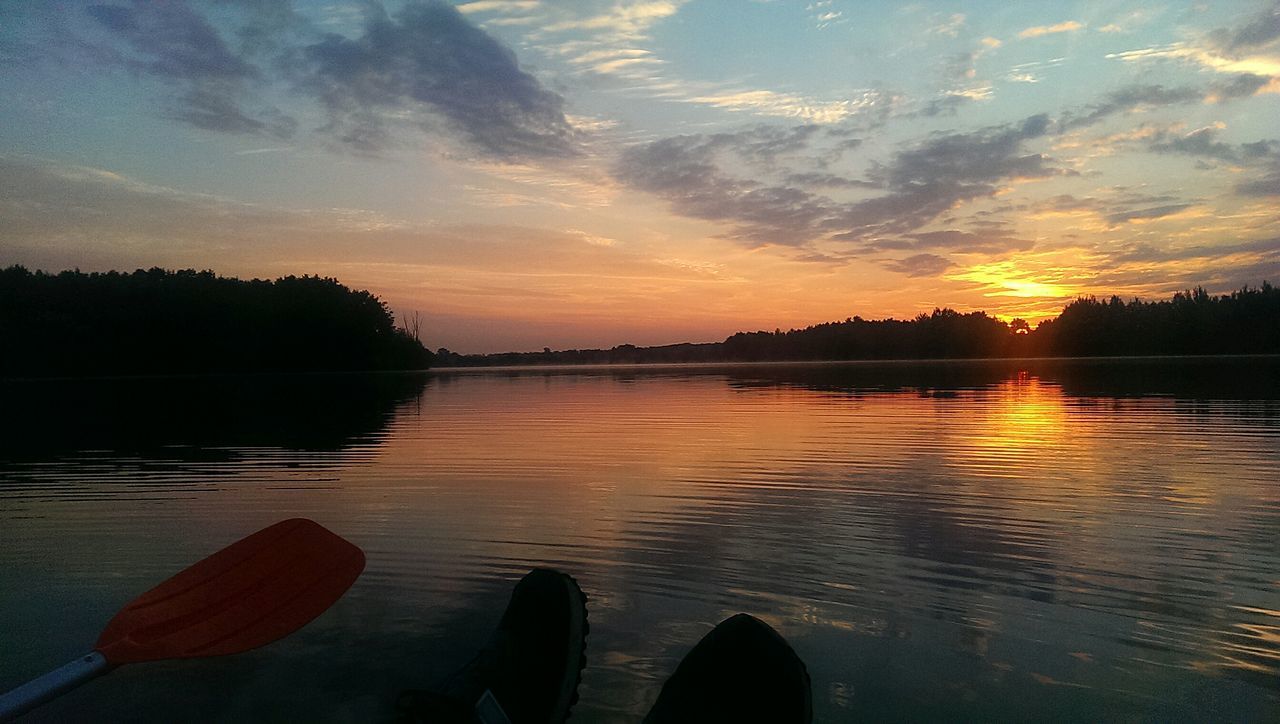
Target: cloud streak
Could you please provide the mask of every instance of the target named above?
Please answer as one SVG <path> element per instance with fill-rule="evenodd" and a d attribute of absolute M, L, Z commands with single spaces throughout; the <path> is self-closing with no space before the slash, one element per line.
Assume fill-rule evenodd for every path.
<path fill-rule="evenodd" d="M 955 263 L 935 254 L 923 253 L 914 255 L 898 260 L 887 260 L 881 263 L 883 267 L 891 271 L 897 272 L 909 277 L 934 277 L 939 276 L 956 265 Z"/>
<path fill-rule="evenodd" d="M 1048 35 L 1073 32 L 1083 29 L 1085 26 L 1078 21 L 1070 20 L 1051 25 L 1029 27 L 1019 32 L 1018 37 L 1022 39 L 1027 39 L 1040 37 Z"/>
<path fill-rule="evenodd" d="M 259 68 L 234 52 L 204 17 L 181 2 L 154 3 L 135 0 L 129 4 L 101 4 L 88 6 L 84 12 L 104 30 L 124 43 L 129 52 L 114 56 L 118 62 L 135 73 L 150 76 L 178 89 L 178 96 L 166 115 L 202 129 L 222 132 L 254 134 L 283 138 L 292 136 L 297 124 L 293 118 L 272 107 L 259 103 L 260 108 L 249 110 L 244 106 L 252 88 L 264 79 Z"/>
<path fill-rule="evenodd" d="M 1092 125 L 1110 116 L 1140 109 L 1186 104 L 1196 102 L 1204 98 L 1204 90 L 1186 86 L 1172 88 L 1153 84 L 1134 84 L 1113 91 L 1105 95 L 1103 100 L 1088 107 L 1082 111 L 1068 112 L 1059 123 L 1063 131 Z"/>
<path fill-rule="evenodd" d="M 285 3 L 227 0 L 215 9 L 180 1 L 121 0 L 65 8 L 69 15 L 42 14 L 50 61 L 88 54 L 97 61 L 86 69 L 122 68 L 142 79 L 156 81 L 171 91 L 160 114 L 190 126 L 215 132 L 289 139 L 298 134 L 298 118 L 277 108 L 271 100 L 289 96 L 314 102 L 326 120 L 317 130 L 334 148 L 363 155 L 380 156 L 414 136 L 405 129 L 462 142 L 466 153 L 499 160 L 564 157 L 578 154 L 581 134 L 566 118 L 563 98 L 521 68 L 513 52 L 442 0 L 410 0 L 393 16 L 376 0 L 361 5 L 362 22 L 351 35 L 319 32 L 324 23 L 307 20 Z M 481 0 L 463 7 L 469 12 L 536 8 L 538 3 L 526 0 L 501 5 Z"/>
<path fill-rule="evenodd" d="M 1216 50 L 1225 55 L 1234 56 L 1267 47 L 1280 38 L 1280 2 L 1275 2 L 1236 28 L 1215 30 L 1209 34 L 1209 38 Z"/>
<path fill-rule="evenodd" d="M 442 117 L 454 133 L 485 154 L 507 159 L 573 155 L 576 133 L 564 115 L 564 100 L 519 67 L 514 54 L 447 4 L 433 1 L 408 5 L 394 18 L 377 8 L 369 14 L 363 34 L 355 39 L 333 34 L 303 49 L 310 66 L 297 85 L 320 100 L 330 119 L 325 129 L 343 146 L 360 153 L 379 154 L 390 146 L 389 118 L 408 116 L 410 123 L 429 130 Z"/>
<path fill-rule="evenodd" d="M 1037 115 L 1015 124 L 991 127 L 968 133 L 940 134 L 897 152 L 887 164 L 875 164 L 863 180 L 828 174 L 791 173 L 786 179 L 797 185 L 772 184 L 731 174 L 721 156 L 726 141 L 703 135 L 679 136 L 634 146 L 623 153 L 614 171 L 622 183 L 665 199 L 676 213 L 692 218 L 731 223 L 730 237 L 749 243 L 802 246 L 823 238 L 855 245 L 856 250 L 871 251 L 885 249 L 883 238 L 913 233 L 961 203 L 993 196 L 1002 185 L 1021 180 L 1069 174 L 1041 154 L 1025 151 L 1024 144 L 1047 135 L 1050 124 L 1047 116 Z M 841 201 L 807 190 L 800 185 L 838 189 L 877 189 L 884 193 L 863 200 Z M 936 245 L 960 238 L 919 236 L 902 248 Z M 1012 245 L 1006 240 L 997 246 L 1006 251 Z M 974 251 L 995 249 L 971 244 Z"/>

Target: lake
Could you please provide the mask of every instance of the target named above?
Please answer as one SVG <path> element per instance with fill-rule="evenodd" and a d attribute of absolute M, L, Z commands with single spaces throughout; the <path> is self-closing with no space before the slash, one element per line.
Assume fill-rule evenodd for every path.
<path fill-rule="evenodd" d="M 139 593 L 229 542 L 285 517 L 311 517 L 364 549 L 368 568 L 344 598 L 299 633 L 246 655 L 126 666 L 36 711 L 30 721 L 369 721 L 383 717 L 399 689 L 428 686 L 465 662 L 498 620 L 513 582 L 534 566 L 549 565 L 574 575 L 589 596 L 588 661 L 573 722 L 638 721 L 684 653 L 717 622 L 737 612 L 752 613 L 786 635 L 811 672 L 816 721 L 1280 721 L 1280 361 L 1240 360 L 1029 361 L 436 371 L 425 374 L 8 382 L 0 451 L 0 690 L 85 652 L 114 612 Z"/>

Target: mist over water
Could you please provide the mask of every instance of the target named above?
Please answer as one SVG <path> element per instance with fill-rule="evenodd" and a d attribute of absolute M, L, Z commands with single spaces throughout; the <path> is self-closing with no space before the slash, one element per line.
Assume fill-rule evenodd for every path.
<path fill-rule="evenodd" d="M 740 610 L 761 617 L 785 635 L 809 666 L 817 720 L 1264 721 L 1280 718 L 1280 362 L 1257 360 L 854 364 L 476 371 L 403 375 L 8 382 L 0 469 L 0 690 L 87 651 L 110 616 L 134 596 L 228 542 L 285 517 L 310 516 L 366 550 L 367 571 L 342 600 L 302 631 L 262 649 L 235 657 L 127 666 L 35 712 L 32 722 L 91 717 L 142 721 L 377 720 L 402 688 L 428 686 L 464 663 L 496 623 L 513 582 L 535 565 L 551 565 L 576 576 L 589 598 L 588 664 L 573 721 L 637 721 L 685 652 L 717 622 Z"/>

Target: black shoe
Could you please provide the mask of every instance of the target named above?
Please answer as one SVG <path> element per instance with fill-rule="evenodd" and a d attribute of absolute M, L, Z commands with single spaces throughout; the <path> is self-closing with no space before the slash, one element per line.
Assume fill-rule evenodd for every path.
<path fill-rule="evenodd" d="M 586 597 L 572 577 L 549 569 L 535 569 L 518 582 L 498 627 L 486 645 L 468 665 L 451 677 L 439 692 L 405 691 L 396 705 L 401 721 L 502 723 L 505 719 L 513 724 L 558 724 L 566 720 L 578 697 L 577 689 L 585 663 L 585 640 L 588 631 Z"/>
<path fill-rule="evenodd" d="M 663 687 L 656 702 L 644 720 L 645 724 L 664 724 L 680 722 L 759 722 L 808 724 L 813 719 L 810 681 L 806 667 L 783 637 L 762 621 L 746 614 L 738 614 L 720 623 L 687 654 Z"/>

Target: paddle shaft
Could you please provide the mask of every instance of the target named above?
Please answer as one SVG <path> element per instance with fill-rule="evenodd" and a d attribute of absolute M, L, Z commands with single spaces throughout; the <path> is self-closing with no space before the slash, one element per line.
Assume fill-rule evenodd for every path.
<path fill-rule="evenodd" d="M 109 670 L 110 667 L 105 657 L 97 651 L 93 651 L 10 691 L 0 696 L 0 722 L 7 722 L 37 706 L 52 699 Z"/>

